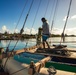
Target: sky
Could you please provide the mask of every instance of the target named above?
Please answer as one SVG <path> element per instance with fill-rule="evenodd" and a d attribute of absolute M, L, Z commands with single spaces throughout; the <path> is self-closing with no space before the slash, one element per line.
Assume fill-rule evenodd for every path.
<path fill-rule="evenodd" d="M 45 17 L 47 20 L 49 24 L 49 27 L 51 29 L 51 25 L 53 20 L 55 22 L 53 24 L 52 34 L 61 34 L 63 30 L 65 23 L 69 7 L 70 0 L 33 0 L 33 3 L 31 7 L 31 9 L 30 9 L 30 6 L 32 2 L 32 0 L 0 0 L 0 33 L 4 33 L 5 31 L 8 31 L 9 33 L 20 32 L 20 30 L 22 27 L 27 14 L 28 14 L 29 9 L 30 9 L 30 11 L 28 17 L 25 23 L 25 27 L 24 27 L 24 33 L 27 33 L 27 34 L 36 34 L 38 32 L 38 29 L 39 27 L 42 27 L 42 22 L 41 22 L 41 19 L 42 17 Z M 65 34 L 68 34 L 68 35 L 76 35 L 76 0 L 72 0 L 71 8 L 70 8 L 70 13 L 65 30 Z M 56 10 L 55 10 L 55 6 L 56 6 Z M 57 6 L 56 6 L 56 3 L 57 3 Z M 22 16 L 21 16 L 21 13 L 22 13 Z M 24 12 L 22 13 L 22 11 Z M 22 17 L 20 18 L 20 16 Z M 19 20 L 19 18 L 21 19 Z"/>

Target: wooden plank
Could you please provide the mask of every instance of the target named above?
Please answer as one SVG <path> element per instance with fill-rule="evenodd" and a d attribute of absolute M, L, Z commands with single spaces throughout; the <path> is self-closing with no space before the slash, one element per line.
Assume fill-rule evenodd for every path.
<path fill-rule="evenodd" d="M 53 54 L 41 53 L 33 53 L 36 54 L 40 54 L 46 56 L 52 56 L 65 58 L 69 58 L 76 59 L 76 57 L 64 56 Z"/>
<path fill-rule="evenodd" d="M 51 49 L 51 48 L 48 50 L 59 51 L 67 51 L 72 52 L 76 52 L 76 50 L 74 50 L 70 48 L 66 48 L 58 49 L 55 48 Z"/>
<path fill-rule="evenodd" d="M 41 60 L 35 64 L 36 68 L 37 73 L 39 69 L 39 68 L 45 67 L 45 63 L 49 61 L 50 59 L 51 61 L 51 56 L 50 58 L 49 56 Z M 41 66 L 42 67 L 40 67 L 40 66 Z"/>

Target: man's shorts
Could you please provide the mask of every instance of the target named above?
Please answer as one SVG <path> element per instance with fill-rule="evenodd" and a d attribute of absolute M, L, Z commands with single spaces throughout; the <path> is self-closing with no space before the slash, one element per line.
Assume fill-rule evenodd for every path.
<path fill-rule="evenodd" d="M 47 35 L 42 35 L 43 42 L 44 41 L 45 41 L 50 37 Z"/>

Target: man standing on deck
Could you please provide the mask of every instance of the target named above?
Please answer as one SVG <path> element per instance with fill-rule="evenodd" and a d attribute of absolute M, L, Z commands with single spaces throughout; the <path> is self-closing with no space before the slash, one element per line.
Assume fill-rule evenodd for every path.
<path fill-rule="evenodd" d="M 43 22 L 42 29 L 42 36 L 43 46 L 45 49 L 45 42 L 47 45 L 49 49 L 50 47 L 47 41 L 46 40 L 50 37 L 49 24 L 48 24 L 46 19 L 44 17 L 40 20 Z"/>

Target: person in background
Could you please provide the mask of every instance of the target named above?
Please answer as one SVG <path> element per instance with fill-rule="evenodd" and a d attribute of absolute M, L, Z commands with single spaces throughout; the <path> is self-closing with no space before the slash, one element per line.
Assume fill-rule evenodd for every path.
<path fill-rule="evenodd" d="M 40 20 L 43 22 L 42 27 L 42 40 L 44 49 L 45 49 L 45 45 L 46 43 L 49 49 L 50 47 L 48 43 L 47 40 L 50 36 L 49 25 L 46 19 L 44 17 Z"/>

